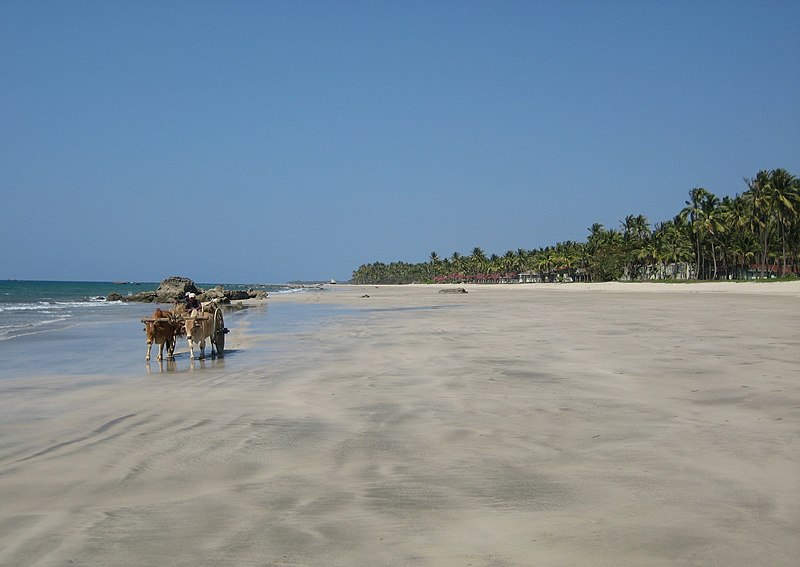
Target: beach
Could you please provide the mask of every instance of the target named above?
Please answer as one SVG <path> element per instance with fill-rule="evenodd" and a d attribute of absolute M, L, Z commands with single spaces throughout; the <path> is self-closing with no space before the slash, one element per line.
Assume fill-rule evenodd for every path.
<path fill-rule="evenodd" d="M 258 565 L 560 566 L 797 565 L 800 548 L 800 282 L 773 283 L 330 286 L 318 293 L 279 294 L 248 308 L 243 316 L 227 315 L 229 357 L 189 363 L 183 340 L 173 373 L 167 363 L 144 365 L 144 339 L 140 329 L 111 353 L 87 351 L 91 373 L 66 373 L 51 365 L 43 372 L 3 376 L 0 390 L 0 566 L 118 565 L 229 566 Z M 307 308 L 321 315 L 270 333 L 270 320 Z M 116 356 L 107 375 L 100 370 L 104 359 Z M 462 287 L 469 293 L 438 293 Z"/>

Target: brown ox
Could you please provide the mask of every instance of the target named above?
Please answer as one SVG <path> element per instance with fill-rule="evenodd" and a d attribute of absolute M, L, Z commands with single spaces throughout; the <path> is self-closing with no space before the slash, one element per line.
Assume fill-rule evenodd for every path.
<path fill-rule="evenodd" d="M 193 308 L 191 313 L 185 320 L 185 331 L 190 351 L 190 358 L 194 360 L 194 343 L 198 343 L 200 351 L 199 359 L 204 359 L 205 342 L 207 338 L 211 339 L 211 353 L 213 357 L 217 354 L 214 341 L 212 337 L 214 321 L 210 313 L 213 309 L 214 304 L 210 302 L 208 303 L 203 303 L 203 312 Z"/>
<path fill-rule="evenodd" d="M 180 334 L 182 326 L 171 311 L 164 311 L 159 308 L 157 308 L 148 320 L 144 320 L 147 340 L 147 345 L 146 360 L 150 361 L 151 349 L 154 342 L 159 345 L 159 349 L 158 360 L 162 360 L 164 348 L 166 345 L 169 358 L 173 358 L 176 339 L 176 335 Z"/>

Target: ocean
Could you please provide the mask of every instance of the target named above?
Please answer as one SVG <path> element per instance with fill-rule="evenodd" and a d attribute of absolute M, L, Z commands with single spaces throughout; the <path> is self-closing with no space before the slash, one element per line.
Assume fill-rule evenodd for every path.
<path fill-rule="evenodd" d="M 146 345 L 141 319 L 148 317 L 155 308 L 154 304 L 105 300 L 109 294 L 131 295 L 157 289 L 158 283 L 71 282 L 0 280 L 0 378 L 53 374 L 82 375 L 141 373 Z M 267 300 L 262 308 L 224 311 L 226 327 L 233 328 L 243 324 L 267 333 L 287 332 L 298 325 L 331 315 L 332 306 L 284 304 L 268 308 Z M 323 293 L 319 289 L 277 284 L 221 284 L 227 289 L 255 289 L 267 292 L 271 295 L 286 293 Z M 200 289 L 214 288 L 215 283 L 197 283 Z M 179 341 L 178 353 L 187 343 Z M 210 354 L 210 345 L 206 345 L 206 356 Z M 189 358 L 180 353 L 177 359 Z"/>
<path fill-rule="evenodd" d="M 76 282 L 0 280 L 0 341 L 12 339 L 27 335 L 46 333 L 66 328 L 86 319 L 109 320 L 118 317 L 126 318 L 133 311 L 141 311 L 143 303 L 107 302 L 105 298 L 113 292 L 124 296 L 156 289 L 159 284 L 150 282 L 142 283 Z M 222 284 L 227 289 L 235 290 L 252 288 L 270 293 L 286 293 L 300 291 L 304 288 L 286 285 L 248 284 Z M 195 284 L 202 289 L 213 288 L 216 284 Z M 153 311 L 148 303 L 145 310 Z"/>

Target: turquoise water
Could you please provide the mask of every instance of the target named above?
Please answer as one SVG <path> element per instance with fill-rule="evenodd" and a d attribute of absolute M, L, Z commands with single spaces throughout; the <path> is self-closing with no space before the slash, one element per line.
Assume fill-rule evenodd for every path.
<path fill-rule="evenodd" d="M 100 299 L 104 300 L 107 295 L 114 292 L 124 295 L 141 291 L 157 289 L 158 283 L 120 284 L 108 282 L 71 282 L 47 281 L 0 280 L 0 309 L 15 304 L 28 304 L 68 302 L 88 302 Z"/>
<path fill-rule="evenodd" d="M 0 342 L 17 339 L 25 336 L 42 334 L 64 329 L 73 325 L 75 321 L 83 318 L 123 316 L 130 308 L 125 304 L 104 301 L 107 295 L 113 292 L 128 295 L 127 286 L 100 282 L 4 281 L 0 281 Z M 146 284 L 136 289 L 155 289 L 156 284 Z"/>

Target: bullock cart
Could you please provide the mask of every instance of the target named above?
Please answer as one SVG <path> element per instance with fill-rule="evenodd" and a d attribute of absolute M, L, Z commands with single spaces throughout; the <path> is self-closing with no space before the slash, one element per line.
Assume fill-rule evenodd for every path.
<path fill-rule="evenodd" d="M 225 327 L 222 309 L 215 303 L 208 303 L 203 305 L 202 311 L 195 310 L 190 314 L 185 314 L 183 316 L 192 358 L 194 358 L 193 347 L 193 339 L 201 344 L 201 359 L 203 356 L 204 340 L 207 335 L 212 344 L 212 356 L 216 350 L 216 356 L 220 357 L 224 357 L 225 335 L 230 331 Z"/>

